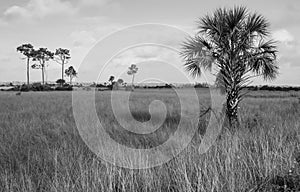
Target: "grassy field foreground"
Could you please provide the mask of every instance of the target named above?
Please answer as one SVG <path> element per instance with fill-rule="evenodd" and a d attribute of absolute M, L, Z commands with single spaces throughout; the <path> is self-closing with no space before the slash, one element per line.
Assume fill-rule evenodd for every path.
<path fill-rule="evenodd" d="M 198 154 L 198 148 L 201 138 L 200 134 L 203 130 L 209 118 L 209 114 L 201 118 L 199 125 L 199 132 L 187 148 L 178 156 L 162 166 L 143 170 L 131 170 L 114 166 L 100 159 L 90 151 L 81 138 L 76 127 L 72 111 L 72 97 L 71 92 L 25 93 L 18 97 L 14 93 L 0 92 L 0 191 L 77 191 L 103 191 L 107 192 L 120 191 L 147 191 L 151 192 L 180 191 L 238 192 L 245 191 L 299 191 L 300 159 L 300 104 L 298 99 L 300 93 L 264 92 L 252 92 L 243 102 L 240 109 L 241 129 L 233 134 L 225 130 L 214 146 L 205 154 Z M 97 112 L 107 126 L 114 125 L 111 129 L 106 129 L 114 139 L 127 146 L 145 148 L 157 145 L 165 141 L 172 133 L 178 124 L 180 116 L 180 107 L 176 94 L 168 90 L 142 91 L 137 91 L 133 93 L 130 109 L 136 120 L 145 121 L 149 120 L 148 105 L 153 99 L 163 100 L 168 110 L 167 118 L 161 129 L 148 137 L 135 135 L 120 128 L 111 111 L 109 103 L 110 96 L 109 92 L 96 92 L 96 99 Z M 200 104 L 209 106 L 209 93 L 199 91 Z"/>

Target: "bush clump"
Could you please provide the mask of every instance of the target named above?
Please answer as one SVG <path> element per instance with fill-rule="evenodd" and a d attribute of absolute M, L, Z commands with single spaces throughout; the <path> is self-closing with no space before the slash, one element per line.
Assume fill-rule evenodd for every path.
<path fill-rule="evenodd" d="M 8 91 L 19 91 L 23 92 L 34 91 L 53 91 L 54 89 L 49 85 L 43 85 L 40 83 L 34 83 L 28 86 L 29 85 L 20 85 L 16 86 L 13 88 Z"/>
<path fill-rule="evenodd" d="M 72 91 L 73 89 L 73 87 L 69 85 L 61 87 L 57 87 L 56 86 L 55 91 Z"/>

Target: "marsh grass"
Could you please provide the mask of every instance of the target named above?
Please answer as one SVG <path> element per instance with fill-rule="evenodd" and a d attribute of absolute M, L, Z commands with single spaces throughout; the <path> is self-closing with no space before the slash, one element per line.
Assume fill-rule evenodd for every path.
<path fill-rule="evenodd" d="M 196 135 L 190 145 L 178 156 L 162 166 L 143 170 L 132 170 L 114 166 L 98 158 L 89 149 L 82 140 L 76 127 L 72 112 L 71 93 L 60 92 L 42 93 L 25 93 L 18 97 L 14 94 L 0 92 L 0 191 L 103 191 L 107 192 L 120 191 L 163 191 L 208 191 L 212 192 L 275 191 L 281 187 L 273 181 L 276 176 L 299 175 L 299 162 L 297 162 L 297 154 L 300 150 L 300 126 L 299 128 L 300 105 L 296 97 L 279 93 L 280 97 L 266 98 L 265 94 L 277 95 L 273 92 L 263 93 L 263 98 L 258 96 L 262 93 L 250 93 L 257 96 L 246 98 L 240 108 L 242 127 L 233 134 L 225 129 L 220 137 L 207 153 L 200 155 L 197 150 L 201 139 L 200 134 Z M 106 92 L 96 93 L 96 103 L 97 111 L 108 127 L 115 123 L 114 129 L 107 130 L 113 138 L 127 145 L 137 147 L 144 147 L 156 145 L 166 140 L 178 123 L 178 112 L 176 96 L 168 91 L 162 90 L 155 93 L 145 92 L 133 94 L 132 111 L 136 120 L 145 121 L 149 119 L 149 114 L 146 106 L 151 98 L 165 100 L 169 108 L 167 119 L 161 130 L 146 138 L 118 129 L 118 125 L 110 111 L 107 99 L 110 95 Z M 209 103 L 207 94 L 200 91 L 199 96 L 202 103 Z M 201 119 L 199 129 L 203 129 L 209 118 L 209 114 Z M 283 186 L 287 191 L 289 186 Z"/>

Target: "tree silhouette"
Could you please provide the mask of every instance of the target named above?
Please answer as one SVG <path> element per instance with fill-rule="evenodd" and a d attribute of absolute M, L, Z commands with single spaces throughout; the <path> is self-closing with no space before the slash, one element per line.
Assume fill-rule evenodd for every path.
<path fill-rule="evenodd" d="M 61 77 L 62 80 L 64 80 L 64 67 L 68 62 L 71 57 L 70 56 L 70 51 L 68 49 L 58 48 L 60 49 L 56 49 L 54 56 L 55 54 L 55 56 L 54 60 L 59 64 L 62 66 Z M 63 81 L 61 81 L 61 86 L 63 86 Z"/>
<path fill-rule="evenodd" d="M 71 66 L 69 68 L 65 70 L 65 74 L 71 79 L 69 79 L 70 81 L 70 85 L 72 85 L 72 81 L 74 77 L 77 77 L 77 73 L 78 74 L 74 68 L 75 67 Z"/>
<path fill-rule="evenodd" d="M 17 52 L 19 52 L 23 54 L 25 57 L 26 55 L 27 63 L 27 84 L 29 87 L 30 77 L 30 59 L 33 58 L 33 53 L 34 49 L 33 45 L 29 44 L 24 44 L 18 47 L 17 48 Z"/>
<path fill-rule="evenodd" d="M 110 82 L 110 89 L 112 90 L 113 89 L 113 85 L 115 77 L 114 76 L 110 76 L 108 81 Z"/>
<path fill-rule="evenodd" d="M 123 79 L 118 79 L 117 81 L 119 85 L 120 83 L 120 85 L 124 83 L 124 80 Z"/>
<path fill-rule="evenodd" d="M 40 62 L 37 64 L 33 64 L 32 67 L 34 69 L 41 69 L 42 73 L 42 83 L 44 86 L 45 82 L 45 76 L 44 78 L 46 71 L 46 62 L 54 58 L 54 53 L 53 53 L 46 48 L 39 48 L 38 50 L 34 50 L 33 53 L 33 60 Z"/>
<path fill-rule="evenodd" d="M 136 72 L 137 74 L 138 69 L 136 65 L 134 64 L 132 64 L 128 69 L 128 70 L 127 74 L 130 75 L 132 75 L 132 82 L 131 87 L 132 85 L 132 91 L 134 88 L 134 79 Z"/>
<path fill-rule="evenodd" d="M 112 84 L 115 78 L 114 76 L 110 76 L 108 81 Z"/>
<path fill-rule="evenodd" d="M 199 20 L 198 25 L 198 32 L 195 37 L 191 37 L 184 42 L 181 54 L 185 61 L 185 69 L 190 72 L 192 76 L 196 76 L 201 75 L 202 70 L 207 70 L 216 69 L 216 85 L 222 88 L 226 96 L 226 115 L 230 126 L 235 127 L 238 123 L 238 105 L 244 96 L 241 92 L 244 86 L 250 84 L 253 77 L 262 76 L 264 80 L 272 80 L 278 75 L 278 67 L 276 63 L 276 55 L 277 51 L 274 41 L 267 39 L 270 34 L 269 29 L 269 24 L 263 16 L 255 13 L 249 13 L 245 7 L 236 7 L 232 9 L 218 9 L 211 15 L 207 15 Z"/>
<path fill-rule="evenodd" d="M 65 80 L 63 79 L 60 79 L 56 80 L 56 83 L 62 85 L 66 84 L 65 83 Z"/>

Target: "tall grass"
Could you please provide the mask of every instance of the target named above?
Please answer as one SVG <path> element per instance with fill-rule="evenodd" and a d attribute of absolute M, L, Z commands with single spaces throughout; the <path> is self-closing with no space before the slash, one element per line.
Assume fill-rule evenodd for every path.
<path fill-rule="evenodd" d="M 11 93 L 0 92 L 0 191 L 105 191 L 111 192 L 116 191 L 204 191 L 216 192 L 223 191 L 237 192 L 246 191 L 274 191 L 270 184 L 271 179 L 278 175 L 299 174 L 299 165 L 296 160 L 297 155 L 300 151 L 300 105 L 296 97 L 276 97 L 270 98 L 250 97 L 245 99 L 240 108 L 241 127 L 235 134 L 225 130 L 208 152 L 200 155 L 198 152 L 201 136 L 196 135 L 190 145 L 179 155 L 167 163 L 155 168 L 140 170 L 132 170 L 114 166 L 102 160 L 92 153 L 82 140 L 76 127 L 72 112 L 72 101 L 71 93 L 25 93 L 18 97 Z M 146 137 L 138 136 L 120 129 L 110 109 L 108 92 L 96 93 L 96 105 L 98 114 L 104 121 L 108 127 L 115 124 L 114 128 L 107 130 L 112 137 L 125 145 L 146 148 L 160 143 L 166 140 L 178 123 L 178 101 L 175 94 L 169 91 L 145 92 L 136 91 L 132 97 L 131 109 L 134 117 L 141 122 L 150 119 L 147 106 L 152 99 L 164 100 L 168 109 L 167 119 L 160 130 L 153 135 Z M 208 94 L 199 92 L 199 98 L 204 105 L 209 105 Z M 209 114 L 201 119 L 200 125 L 202 130 L 209 118 Z M 260 185 L 262 189 L 257 189 Z"/>

